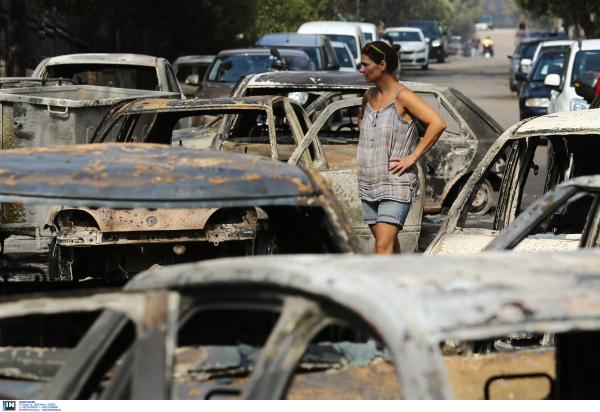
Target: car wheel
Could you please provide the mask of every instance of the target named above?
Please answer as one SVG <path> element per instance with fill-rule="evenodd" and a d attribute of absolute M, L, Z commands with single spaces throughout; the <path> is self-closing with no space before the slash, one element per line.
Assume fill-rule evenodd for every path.
<path fill-rule="evenodd" d="M 485 214 L 490 208 L 493 202 L 493 188 L 490 182 L 486 179 L 481 186 L 474 199 L 469 210 L 469 213 L 474 214 Z"/>
<path fill-rule="evenodd" d="M 424 70 L 428 70 L 428 64 L 421 66 L 421 69 Z"/>
<path fill-rule="evenodd" d="M 49 281 L 53 282 L 60 281 L 73 281 L 72 264 L 72 251 L 66 248 L 56 244 L 56 237 L 54 237 L 49 246 Z"/>
<path fill-rule="evenodd" d="M 441 55 L 437 57 L 437 62 L 440 63 L 444 63 L 445 61 L 445 57 L 443 53 L 443 51 Z"/>

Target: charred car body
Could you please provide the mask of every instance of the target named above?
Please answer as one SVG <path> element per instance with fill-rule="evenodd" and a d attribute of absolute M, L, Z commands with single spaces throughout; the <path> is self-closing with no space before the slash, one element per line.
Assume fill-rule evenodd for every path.
<path fill-rule="evenodd" d="M 402 82 L 440 114 L 448 126 L 436 144 L 424 157 L 427 186 L 425 191 L 424 210 L 429 213 L 437 213 L 450 206 L 465 182 L 488 149 L 504 130 L 500 125 L 468 98 L 455 89 L 422 83 Z M 360 73 L 341 73 L 305 72 L 301 73 L 265 73 L 246 77 L 233 89 L 232 96 L 255 96 L 273 94 L 286 95 L 301 104 L 313 123 L 328 105 L 338 100 L 362 96 L 373 85 L 366 82 Z M 354 104 L 343 105 L 330 113 L 334 117 L 325 121 L 317 134 L 328 157 L 350 159 L 356 153 L 355 146 L 359 134 L 357 119 L 360 101 Z M 499 188 L 502 176 L 500 167 L 499 172 L 491 174 L 472 205 L 471 213 L 486 213 L 493 203 L 493 191 Z M 417 128 L 420 138 L 424 135 L 426 126 L 417 120 Z M 335 182 L 329 181 L 335 188 Z"/>
<path fill-rule="evenodd" d="M 489 150 L 457 198 L 435 239 L 426 250 L 425 254 L 461 254 L 478 253 L 503 230 L 515 220 L 529 197 L 540 197 L 561 182 L 580 176 L 594 175 L 600 173 L 600 169 L 595 159 L 595 153 L 600 147 L 600 129 L 598 125 L 599 115 L 597 110 L 557 113 L 519 122 L 504 133 Z M 468 216 L 468 205 L 477 192 L 478 187 L 493 168 L 499 156 L 503 156 L 506 150 L 510 149 L 492 228 L 486 228 L 479 222 L 471 222 Z M 564 241 L 541 233 L 516 247 L 515 251 L 550 251 L 569 250 L 577 247 L 578 242 Z M 568 225 L 581 226 L 572 219 L 585 219 L 591 204 L 588 199 L 584 208 L 577 213 L 578 217 L 572 216 L 561 223 L 559 228 L 556 218 L 552 231 L 570 230 Z M 536 179 L 539 168 L 535 159 L 548 158 L 547 175 Z M 539 144 L 541 137 L 546 137 L 549 142 L 548 148 Z M 533 181 L 529 186 L 526 194 L 525 190 L 528 180 Z"/>
<path fill-rule="evenodd" d="M 262 156 L 315 170 L 328 180 L 361 241 L 364 250 L 373 250 L 374 238 L 368 226 L 364 224 L 356 179 L 356 143 L 353 152 L 347 153 L 339 152 L 336 157 L 327 156 L 321 141 L 305 135 L 310 131 L 312 125 L 303 109 L 295 102 L 283 96 L 264 96 L 205 100 L 197 99 L 186 101 L 160 101 L 156 99 L 141 100 L 116 108 L 107 115 L 98 129 L 93 142 L 103 143 L 110 136 L 116 136 L 116 142 L 143 141 L 157 143 L 171 143 L 185 147 L 208 148 L 219 151 L 229 151 Z M 402 249 L 409 253 L 415 250 L 421 228 L 423 198 L 422 194 L 416 196 L 413 209 L 398 236 Z M 188 116 L 223 116 L 210 124 L 192 131 L 173 131 L 173 121 Z M 422 187 L 426 184 L 422 167 L 419 176 Z M 119 133 L 110 132 L 116 127 L 120 127 Z M 335 170 L 344 162 L 344 170 Z"/>
<path fill-rule="evenodd" d="M 226 256 L 243 256 L 256 254 L 360 252 L 358 240 L 324 179 L 312 171 L 258 157 L 231 153 L 192 150 L 164 145 L 138 144 L 64 146 L 0 151 L 0 196 L 11 199 L 8 203 L 66 205 L 53 207 L 47 222 L 57 234 L 50 248 L 50 280 L 115 279 L 125 280 L 148 268 Z M 0 239 L 3 245 L 11 235 L 22 234 L 11 224 L 1 224 Z M 22 269 L 6 267 L 2 273 L 13 274 Z"/>
<path fill-rule="evenodd" d="M 591 360 L 580 348 L 597 348 L 600 326 L 598 280 L 599 252 L 577 252 L 558 255 L 510 255 L 495 252 L 473 257 L 421 257 L 315 256 L 234 258 L 174 266 L 139 275 L 128 284 L 125 291 L 76 297 L 40 296 L 0 302 L 0 321 L 7 332 L 18 327 L 13 322 L 28 316 L 50 319 L 57 315 L 98 312 L 96 322 L 80 331 L 75 343 L 58 349 L 49 345 L 26 348 L 4 337 L 0 354 L 0 394 L 17 399 L 202 399 L 239 397 L 245 399 L 576 399 L 597 397 L 597 361 Z M 445 341 L 500 344 L 508 334 L 535 336 L 546 333 L 556 334 L 556 345 L 531 339 L 521 350 L 514 346 L 503 351 L 472 348 L 465 353 L 444 356 Z M 229 315 L 228 329 L 220 327 L 213 319 Z M 404 267 L 403 273 L 389 272 L 389 267 Z"/>

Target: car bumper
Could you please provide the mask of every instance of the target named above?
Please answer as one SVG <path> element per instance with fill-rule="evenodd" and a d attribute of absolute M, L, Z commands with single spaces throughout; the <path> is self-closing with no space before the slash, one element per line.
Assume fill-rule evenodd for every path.
<path fill-rule="evenodd" d="M 404 54 L 401 55 L 401 66 L 422 66 L 428 64 L 428 59 L 427 52 L 418 53 Z"/>
<path fill-rule="evenodd" d="M 530 107 L 524 106 L 520 108 L 520 120 L 523 120 L 527 118 L 540 116 L 548 114 L 548 108 L 546 107 Z"/>

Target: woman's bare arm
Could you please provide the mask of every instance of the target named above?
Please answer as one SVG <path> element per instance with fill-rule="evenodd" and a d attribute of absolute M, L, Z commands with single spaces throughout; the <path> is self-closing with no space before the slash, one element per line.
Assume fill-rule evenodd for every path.
<path fill-rule="evenodd" d="M 366 91 L 363 96 L 361 109 L 359 114 L 357 122 L 359 130 L 361 129 L 362 120 L 363 118 L 366 105 L 369 100 L 374 88 L 371 88 Z"/>
<path fill-rule="evenodd" d="M 397 101 L 412 118 L 416 118 L 428 126 L 423 138 L 419 144 L 412 153 L 405 157 L 401 158 L 391 158 L 390 161 L 395 161 L 396 163 L 390 166 L 389 170 L 400 175 L 428 151 L 430 150 L 440 137 L 442 133 L 446 128 L 446 123 L 438 113 L 413 92 L 407 89 L 402 89 L 398 95 Z"/>

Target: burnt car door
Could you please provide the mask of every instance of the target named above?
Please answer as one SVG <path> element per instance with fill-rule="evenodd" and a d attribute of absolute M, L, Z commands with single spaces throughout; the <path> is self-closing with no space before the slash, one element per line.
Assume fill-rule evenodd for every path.
<path fill-rule="evenodd" d="M 374 238 L 368 226 L 364 222 L 362 203 L 358 195 L 358 190 L 356 170 L 356 156 L 359 133 L 357 122 L 357 116 L 362 103 L 362 98 L 339 100 L 328 105 L 312 126 L 290 159 L 292 163 L 308 150 L 311 145 L 320 146 L 326 155 L 329 168 L 320 172 L 327 180 L 343 208 L 359 238 L 365 251 L 372 251 L 374 247 Z M 423 201 L 426 188 L 422 160 L 418 164 L 421 187 L 421 193 L 417 196 L 403 228 L 398 235 L 402 250 L 410 252 L 415 250 L 421 229 L 421 223 L 423 211 Z"/>
<path fill-rule="evenodd" d="M 92 399 L 100 397 L 112 386 L 121 386 L 122 382 L 117 382 L 119 370 L 126 367 L 134 378 L 131 383 L 124 382 L 129 387 L 131 399 L 170 399 L 172 395 L 171 363 L 174 326 L 177 322 L 177 309 L 179 298 L 178 293 L 157 291 L 148 293 L 105 292 L 69 297 L 36 296 L 0 303 L 0 323 L 4 332 L 0 349 L 0 392 L 3 398 L 20 399 Z M 97 334 L 97 325 L 113 325 L 105 334 Z M 132 353 L 126 366 L 122 361 L 127 348 Z M 75 377 L 67 381 L 66 376 Z"/>

